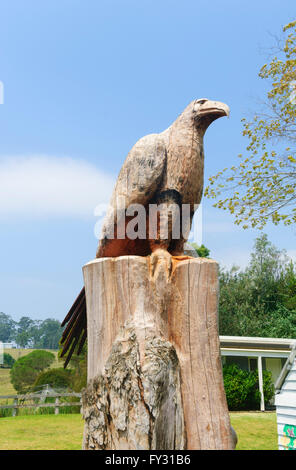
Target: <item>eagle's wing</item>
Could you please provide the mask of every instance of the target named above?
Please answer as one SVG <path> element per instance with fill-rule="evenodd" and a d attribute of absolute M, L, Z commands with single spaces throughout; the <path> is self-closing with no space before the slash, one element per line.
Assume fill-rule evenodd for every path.
<path fill-rule="evenodd" d="M 66 368 L 77 345 L 78 345 L 77 355 L 79 355 L 85 342 L 87 335 L 86 303 L 85 294 L 85 288 L 83 287 L 61 325 L 63 327 L 66 325 L 65 329 L 62 335 L 61 341 L 62 348 L 61 357 L 67 355 L 64 365 L 65 369 Z"/>
<path fill-rule="evenodd" d="M 121 169 L 112 195 L 108 211 L 104 220 L 102 230 L 102 239 L 106 237 L 108 238 L 109 230 L 113 228 L 113 217 L 116 212 L 125 210 L 133 204 L 141 204 L 145 206 L 152 198 L 159 186 L 166 166 L 166 140 L 163 134 L 151 134 L 144 137 L 139 140 L 130 151 Z"/>
<path fill-rule="evenodd" d="M 110 218 L 114 210 L 122 209 L 126 209 L 132 204 L 147 204 L 152 198 L 160 184 L 166 164 L 166 144 L 164 139 L 161 134 L 151 134 L 140 139 L 134 146 L 129 153 L 123 165 L 118 177 L 113 193 L 110 204 L 110 208 L 105 218 L 102 230 L 102 237 L 106 236 L 112 227 L 113 222 Z M 78 345 L 77 353 L 79 354 L 87 337 L 87 325 L 86 308 L 85 289 L 83 288 L 69 311 L 61 325 L 66 327 L 61 338 L 62 350 L 61 357 L 67 355 L 64 367 L 66 367 L 75 349 Z"/>

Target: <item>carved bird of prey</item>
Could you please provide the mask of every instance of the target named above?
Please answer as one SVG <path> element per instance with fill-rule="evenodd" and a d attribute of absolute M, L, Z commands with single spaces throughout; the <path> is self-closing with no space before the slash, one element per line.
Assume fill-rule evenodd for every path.
<path fill-rule="evenodd" d="M 117 213 L 124 214 L 123 220 L 126 227 L 131 218 L 128 214 L 128 208 L 136 204 L 140 204 L 146 208 L 151 204 L 162 206 L 166 204 L 176 207 L 186 204 L 190 207 L 189 223 L 190 227 L 196 206 L 200 203 L 203 189 L 204 169 L 204 158 L 203 137 L 209 125 L 215 120 L 220 117 L 229 115 L 229 107 L 223 103 L 206 99 L 199 99 L 191 102 L 171 126 L 161 133 L 148 135 L 140 139 L 129 152 L 120 172 L 111 199 L 109 209 L 103 223 L 101 239 L 98 246 L 96 257 L 116 257 L 124 255 L 135 255 L 146 256 L 151 255 L 152 267 L 161 258 L 165 258 L 166 262 L 170 264 L 171 255 L 182 255 L 186 236 L 182 233 L 179 238 L 172 237 L 172 223 L 168 225 L 167 237 L 160 236 L 162 219 L 161 212 L 158 219 L 158 227 L 152 237 L 149 231 L 149 220 L 147 220 L 147 236 L 143 238 L 130 239 L 126 234 L 123 238 L 119 233 L 122 229 L 118 217 L 114 227 L 114 219 L 112 214 Z M 61 341 L 63 347 L 61 355 L 67 355 L 65 363 L 66 367 L 75 349 L 80 353 L 87 336 L 87 318 L 85 292 L 84 287 L 79 294 L 64 320 L 62 326 L 66 325 Z"/>

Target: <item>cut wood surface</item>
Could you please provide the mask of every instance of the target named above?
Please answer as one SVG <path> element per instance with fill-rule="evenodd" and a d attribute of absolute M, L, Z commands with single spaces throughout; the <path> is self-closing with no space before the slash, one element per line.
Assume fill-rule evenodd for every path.
<path fill-rule="evenodd" d="M 230 423 L 223 383 L 217 320 L 218 298 L 218 266 L 215 261 L 201 258 L 174 257 L 171 270 L 163 259 L 159 262 L 155 271 L 150 264 L 150 257 L 123 256 L 116 258 L 105 258 L 93 260 L 83 267 L 87 303 L 88 355 L 88 386 L 83 397 L 83 411 L 85 420 L 84 449 L 232 449 L 233 445 Z"/>

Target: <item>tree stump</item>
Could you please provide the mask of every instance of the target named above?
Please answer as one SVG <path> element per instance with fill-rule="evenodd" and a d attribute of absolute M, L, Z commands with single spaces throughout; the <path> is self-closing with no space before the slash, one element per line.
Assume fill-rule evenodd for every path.
<path fill-rule="evenodd" d="M 218 266 L 215 261 L 203 258 L 173 257 L 173 269 L 169 272 L 165 264 L 159 263 L 153 273 L 149 257 L 123 256 L 116 258 L 103 258 L 94 260 L 83 267 L 87 306 L 88 354 L 88 385 L 83 395 L 83 414 L 85 421 L 83 449 L 137 450 L 230 449 L 234 448 L 223 382 L 217 321 L 218 301 Z"/>

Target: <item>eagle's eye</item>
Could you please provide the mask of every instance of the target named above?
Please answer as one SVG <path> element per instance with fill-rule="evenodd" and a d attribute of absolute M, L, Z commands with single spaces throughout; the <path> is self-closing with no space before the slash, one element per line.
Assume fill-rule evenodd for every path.
<path fill-rule="evenodd" d="M 205 99 L 200 99 L 202 100 L 198 100 L 197 103 L 201 105 L 205 103 L 207 100 Z"/>

